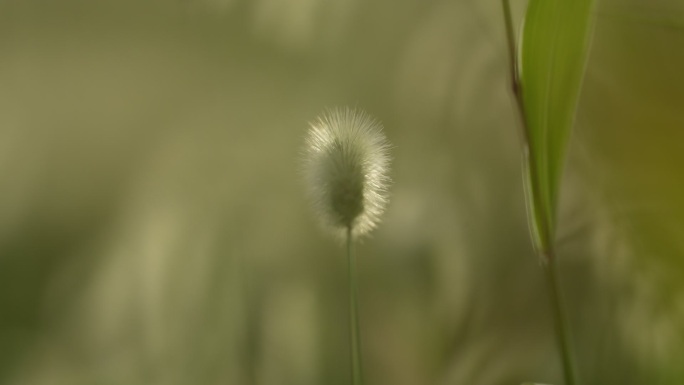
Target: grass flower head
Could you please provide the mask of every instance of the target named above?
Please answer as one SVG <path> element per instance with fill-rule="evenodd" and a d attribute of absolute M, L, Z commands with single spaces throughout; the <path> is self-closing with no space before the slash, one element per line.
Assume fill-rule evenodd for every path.
<path fill-rule="evenodd" d="M 324 225 L 342 236 L 349 230 L 354 237 L 365 235 L 377 226 L 388 202 L 389 169 L 390 163 L 388 142 L 382 131 L 382 125 L 364 112 L 347 108 L 340 108 L 327 111 L 312 123 L 306 140 L 305 169 L 309 193 L 315 209 Z"/>

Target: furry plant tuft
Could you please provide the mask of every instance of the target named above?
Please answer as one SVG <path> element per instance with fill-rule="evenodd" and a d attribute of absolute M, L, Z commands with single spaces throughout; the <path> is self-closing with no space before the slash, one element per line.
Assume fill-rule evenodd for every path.
<path fill-rule="evenodd" d="M 354 237 L 362 236 L 368 233 L 377 226 L 388 202 L 387 190 L 390 180 L 388 176 L 390 161 L 388 152 L 389 145 L 382 131 L 382 125 L 364 112 L 347 108 L 338 108 L 327 111 L 312 123 L 306 141 L 305 167 L 309 193 L 321 222 L 343 237 L 349 230 Z"/>

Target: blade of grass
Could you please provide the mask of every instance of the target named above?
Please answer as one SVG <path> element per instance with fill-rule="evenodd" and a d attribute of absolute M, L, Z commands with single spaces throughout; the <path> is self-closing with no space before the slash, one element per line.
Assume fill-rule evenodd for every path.
<path fill-rule="evenodd" d="M 522 103 L 525 115 L 531 172 L 537 186 L 537 208 L 545 219 L 543 226 L 549 238 L 546 242 L 551 243 L 555 234 L 556 212 L 560 183 L 567 144 L 573 123 L 584 71 L 591 32 L 593 0 L 531 0 L 525 17 L 520 50 L 520 76 Z"/>
<path fill-rule="evenodd" d="M 547 280 L 555 323 L 555 327 L 566 385 L 574 385 L 576 380 L 572 355 L 571 340 L 558 273 L 554 247 L 557 200 L 565 153 L 570 132 L 572 127 L 585 65 L 591 22 L 592 0 L 531 0 L 527 10 L 520 50 L 516 50 L 509 0 L 502 0 L 509 53 L 512 88 L 522 120 L 524 149 L 526 197 L 532 238 L 543 265 Z"/>

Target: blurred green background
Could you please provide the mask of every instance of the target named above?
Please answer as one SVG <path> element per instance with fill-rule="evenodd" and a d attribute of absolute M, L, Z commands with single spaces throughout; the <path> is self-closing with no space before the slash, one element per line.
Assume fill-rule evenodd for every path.
<path fill-rule="evenodd" d="M 522 186 L 519 126 L 509 89 L 503 17 L 499 0 L 314 0 L 36 1 L 0 0 L 0 383 L 13 385 L 124 384 L 336 385 L 350 383 L 347 337 L 346 260 L 341 246 L 317 227 L 302 188 L 300 156 L 308 123 L 327 107 L 356 105 L 380 119 L 394 148 L 392 200 L 381 227 L 360 246 L 361 318 L 366 384 L 404 385 L 562 383 L 544 280 L 529 239 Z M 581 384 L 684 384 L 684 3 L 678 0 L 598 0 L 596 26 L 562 188 L 558 241 L 563 288 L 568 304 Z M 516 21 L 520 25 L 526 3 L 512 0 Z"/>

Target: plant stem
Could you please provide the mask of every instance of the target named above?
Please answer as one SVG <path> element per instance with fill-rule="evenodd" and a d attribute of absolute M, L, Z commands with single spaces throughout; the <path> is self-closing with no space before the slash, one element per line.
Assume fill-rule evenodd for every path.
<path fill-rule="evenodd" d="M 569 328 L 565 311 L 564 300 L 560 285 L 558 273 L 557 262 L 555 257 L 551 251 L 547 257 L 548 262 L 543 265 L 550 292 L 551 304 L 553 309 L 557 341 L 562 359 L 564 376 L 566 385 L 574 385 L 576 382 L 572 353 L 571 342 Z"/>
<path fill-rule="evenodd" d="M 530 143 L 528 121 L 526 115 L 518 65 L 518 59 L 509 0 L 502 0 L 507 41 L 512 92 L 515 98 L 522 125 L 523 148 L 526 165 L 530 174 L 530 199 L 533 209 L 528 220 L 536 222 L 539 233 L 539 239 L 535 241 L 535 247 L 540 256 L 550 292 L 550 297 L 554 320 L 556 337 L 562 362 L 565 385 L 576 385 L 576 380 L 570 342 L 570 333 L 565 311 L 564 303 L 557 270 L 557 263 L 554 248 L 553 230 L 550 221 L 550 214 L 545 205 L 540 201 L 541 191 L 537 174 L 536 159 L 530 155 Z"/>
<path fill-rule="evenodd" d="M 363 385 L 362 375 L 361 352 L 359 327 L 358 306 L 358 287 L 355 254 L 353 251 L 353 239 L 350 226 L 347 230 L 347 245 L 349 289 L 349 315 L 350 337 L 350 347 L 351 365 L 352 385 Z"/>
<path fill-rule="evenodd" d="M 507 41 L 507 45 L 509 52 L 509 69 L 511 72 L 511 80 L 513 84 L 514 93 L 518 86 L 518 75 L 515 35 L 512 20 L 512 15 L 509 0 L 502 0 Z"/>

